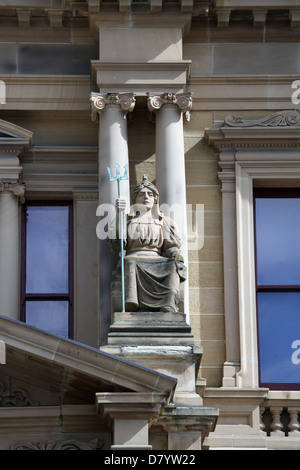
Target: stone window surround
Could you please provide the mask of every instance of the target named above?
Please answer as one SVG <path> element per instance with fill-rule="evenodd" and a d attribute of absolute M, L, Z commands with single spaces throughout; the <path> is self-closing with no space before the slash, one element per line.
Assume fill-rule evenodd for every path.
<path fill-rule="evenodd" d="M 213 127 L 205 132 L 206 140 L 214 146 L 219 155 L 220 172 L 219 177 L 221 183 L 223 214 L 224 287 L 226 360 L 224 364 L 223 387 L 259 388 L 257 337 L 254 232 L 253 193 L 254 186 L 279 187 L 300 187 L 300 144 L 299 119 L 300 115 L 299 111 L 284 111 L 259 120 L 245 120 L 228 116 L 224 121 L 215 123 Z"/>

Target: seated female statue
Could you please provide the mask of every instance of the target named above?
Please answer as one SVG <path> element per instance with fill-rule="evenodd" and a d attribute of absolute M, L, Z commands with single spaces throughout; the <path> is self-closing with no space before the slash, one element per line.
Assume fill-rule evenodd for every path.
<path fill-rule="evenodd" d="M 159 209 L 159 194 L 157 188 L 144 176 L 143 181 L 134 188 L 132 198 L 133 203 L 125 225 L 126 229 L 124 235 L 124 249 L 126 253 L 124 260 L 125 284 L 125 311 L 178 311 L 180 296 L 180 283 L 186 279 L 186 268 L 180 252 L 181 243 L 178 231 L 173 220 L 163 215 Z M 119 227 L 120 212 L 127 206 L 125 200 L 121 198 L 117 200 L 117 215 L 116 226 Z M 120 252 L 120 239 L 117 237 L 113 239 L 109 237 L 109 242 L 112 249 Z M 114 281 L 120 280 L 120 267 L 119 264 L 114 275 Z"/>

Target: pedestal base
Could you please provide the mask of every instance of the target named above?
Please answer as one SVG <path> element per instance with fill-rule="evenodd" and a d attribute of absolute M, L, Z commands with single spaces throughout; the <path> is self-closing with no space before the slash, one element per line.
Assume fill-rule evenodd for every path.
<path fill-rule="evenodd" d="M 142 312 L 114 312 L 113 319 L 108 336 L 108 344 L 120 344 L 127 345 L 131 344 L 146 345 L 189 345 L 193 344 L 193 336 L 191 332 L 191 327 L 187 324 L 185 315 L 179 312 Z"/>
<path fill-rule="evenodd" d="M 162 449 L 160 440 L 163 435 L 167 440 L 167 449 L 172 450 L 202 450 L 204 440 L 214 428 L 217 420 L 218 410 L 204 407 L 202 397 L 196 392 L 196 379 L 202 356 L 202 348 L 195 346 L 191 328 L 187 323 L 185 315 L 179 312 L 160 312 L 115 312 L 112 321 L 108 337 L 108 344 L 100 349 L 108 353 L 157 372 L 177 379 L 177 385 L 171 401 L 165 408 L 156 421 L 151 424 L 150 437 L 154 449 Z"/>

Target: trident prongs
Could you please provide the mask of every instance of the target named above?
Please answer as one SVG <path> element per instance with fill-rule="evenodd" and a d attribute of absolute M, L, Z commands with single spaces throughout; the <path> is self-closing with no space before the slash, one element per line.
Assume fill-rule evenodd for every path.
<path fill-rule="evenodd" d="M 127 165 L 124 166 L 124 174 L 125 175 L 121 176 L 120 171 L 120 166 L 117 162 L 117 164 L 115 164 L 116 172 L 116 176 L 114 177 L 110 168 L 111 167 L 107 167 L 108 172 L 110 181 L 117 181 L 126 180 L 128 179 L 127 170 Z M 120 197 L 120 194 L 117 195 Z M 119 188 L 119 185 L 118 186 Z"/>

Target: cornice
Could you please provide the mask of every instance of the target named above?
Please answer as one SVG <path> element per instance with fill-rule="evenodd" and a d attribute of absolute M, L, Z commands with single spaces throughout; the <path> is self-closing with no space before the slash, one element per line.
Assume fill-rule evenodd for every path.
<path fill-rule="evenodd" d="M 152 21 L 161 23 L 162 18 L 165 17 L 169 28 L 171 27 L 170 18 L 174 13 L 178 20 L 188 14 L 182 26 L 186 33 L 189 29 L 191 18 L 196 17 L 203 17 L 216 18 L 218 27 L 228 27 L 232 19 L 241 14 L 252 23 L 254 27 L 263 27 L 268 19 L 270 13 L 277 12 L 281 15 L 283 20 L 289 19 L 291 27 L 298 27 L 300 23 L 300 10 L 298 0 L 249 0 L 176 0 L 172 2 L 165 0 L 147 0 L 143 2 L 135 2 L 131 0 L 106 1 L 96 0 L 75 1 L 69 0 L 62 0 L 56 3 L 57 8 L 49 7 L 49 1 L 41 0 L 38 6 L 29 0 L 21 2 L 11 0 L 8 5 L 0 6 L 0 17 L 7 18 L 15 18 L 17 26 L 28 28 L 34 23 L 35 19 L 41 19 L 48 22 L 50 28 L 62 28 L 66 20 L 78 17 L 89 18 L 91 30 L 95 33 L 98 27 L 116 20 L 111 17 L 117 13 L 119 22 L 127 21 L 123 15 L 129 14 L 134 22 L 144 21 L 144 26 L 151 27 Z M 135 14 L 139 15 L 139 19 L 134 18 Z M 159 12 L 159 18 L 155 17 Z M 145 24 L 145 14 L 147 23 Z M 144 14 L 144 20 L 141 19 Z"/>

